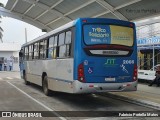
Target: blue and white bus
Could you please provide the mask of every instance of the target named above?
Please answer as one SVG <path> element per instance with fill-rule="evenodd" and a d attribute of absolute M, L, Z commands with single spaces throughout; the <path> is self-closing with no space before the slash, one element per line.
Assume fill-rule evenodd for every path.
<path fill-rule="evenodd" d="M 45 94 L 48 95 L 52 91 L 57 91 L 71 93 L 95 93 L 99 92 L 120 91 L 137 91 L 137 48 L 136 37 L 135 24 L 131 22 L 124 21 L 112 19 L 98 18 L 80 18 L 62 26 L 23 45 L 20 54 L 21 61 L 20 62 L 22 76 L 24 79 L 26 84 L 33 83 L 42 86 Z"/>

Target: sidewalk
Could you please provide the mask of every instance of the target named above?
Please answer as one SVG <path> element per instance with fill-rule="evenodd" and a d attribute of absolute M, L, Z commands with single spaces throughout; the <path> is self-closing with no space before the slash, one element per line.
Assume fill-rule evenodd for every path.
<path fill-rule="evenodd" d="M 147 104 L 153 106 L 154 106 L 160 109 L 160 87 L 156 87 L 156 85 L 151 86 L 151 87 L 146 84 L 142 83 L 138 83 L 138 87 L 137 91 L 131 92 L 110 92 L 111 94 L 123 97 L 129 99 L 133 100 L 134 102 L 134 100 L 141 103 Z"/>
<path fill-rule="evenodd" d="M 13 71 L 15 72 L 11 71 L 0 71 L 0 79 L 7 78 L 7 77 L 10 78 L 14 78 L 17 77 L 15 78 L 19 77 L 20 79 L 20 72 L 17 72 Z"/>

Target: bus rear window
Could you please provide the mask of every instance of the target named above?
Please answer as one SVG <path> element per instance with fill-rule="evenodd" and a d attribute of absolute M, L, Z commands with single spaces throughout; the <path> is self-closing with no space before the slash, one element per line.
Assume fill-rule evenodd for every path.
<path fill-rule="evenodd" d="M 133 28 L 121 26 L 111 25 L 85 25 L 83 26 L 84 40 L 85 44 L 88 45 L 105 44 L 113 44 L 129 46 L 133 46 Z"/>

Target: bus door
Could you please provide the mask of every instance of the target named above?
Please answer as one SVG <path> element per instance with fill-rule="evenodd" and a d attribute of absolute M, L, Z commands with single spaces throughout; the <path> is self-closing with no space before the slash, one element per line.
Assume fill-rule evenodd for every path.
<path fill-rule="evenodd" d="M 24 66 L 24 50 L 22 48 L 19 53 L 19 64 L 20 70 L 21 78 L 23 78 L 23 74 Z"/>

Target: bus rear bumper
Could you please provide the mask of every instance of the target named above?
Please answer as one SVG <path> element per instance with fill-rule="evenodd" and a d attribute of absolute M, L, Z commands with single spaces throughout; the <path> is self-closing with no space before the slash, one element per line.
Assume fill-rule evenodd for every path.
<path fill-rule="evenodd" d="M 120 83 L 84 83 L 80 82 L 77 80 L 72 84 L 74 84 L 73 93 L 91 93 L 106 92 L 116 92 L 131 91 L 136 91 L 137 89 L 137 81 L 132 82 Z"/>

